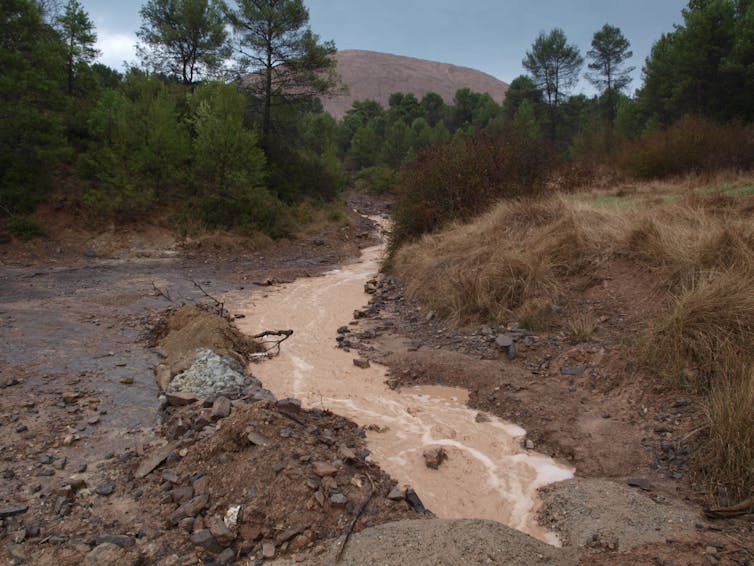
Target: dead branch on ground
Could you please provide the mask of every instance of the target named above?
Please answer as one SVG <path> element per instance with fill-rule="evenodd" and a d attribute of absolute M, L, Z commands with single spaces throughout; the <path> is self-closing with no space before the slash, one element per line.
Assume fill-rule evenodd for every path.
<path fill-rule="evenodd" d="M 358 520 L 373 497 L 375 490 L 374 482 L 368 472 L 366 475 L 369 480 L 371 485 L 371 489 L 367 497 L 360 505 L 356 511 L 352 520 L 345 532 L 345 537 L 341 546 L 336 556 L 336 563 L 340 562 L 341 559 L 354 528 Z"/>
<path fill-rule="evenodd" d="M 251 337 L 254 339 L 259 339 L 271 336 L 279 337 L 278 339 L 268 340 L 264 340 L 260 342 L 265 351 L 256 355 L 252 355 L 252 358 L 271 357 L 279 355 L 280 351 L 280 344 L 289 338 L 293 334 L 293 330 L 267 330 L 253 336 Z M 266 346 L 271 344 L 271 346 Z"/>

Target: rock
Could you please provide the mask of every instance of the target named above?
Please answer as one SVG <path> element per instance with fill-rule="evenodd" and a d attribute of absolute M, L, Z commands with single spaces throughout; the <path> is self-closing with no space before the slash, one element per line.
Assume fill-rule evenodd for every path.
<path fill-rule="evenodd" d="M 192 534 L 190 538 L 191 543 L 195 545 L 204 548 L 210 552 L 215 553 L 220 553 L 223 549 L 218 543 L 208 529 L 202 529 Z"/>
<path fill-rule="evenodd" d="M 331 505 L 338 507 L 344 507 L 348 504 L 348 499 L 341 493 L 336 493 L 330 496 L 330 501 Z"/>
<path fill-rule="evenodd" d="M 350 333 L 350 328 L 349 330 L 348 326 L 342 326 L 337 329 L 337 333 L 340 334 L 345 334 Z"/>
<path fill-rule="evenodd" d="M 172 377 L 169 367 L 165 364 L 158 364 L 155 369 L 155 379 L 159 386 L 162 391 L 167 391 L 169 385 Z"/>
<path fill-rule="evenodd" d="M 329 463 L 320 461 L 316 461 L 312 463 L 314 473 L 320 477 L 331 476 L 336 474 L 338 470 L 335 466 Z"/>
<path fill-rule="evenodd" d="M 0 519 L 3 519 L 23 514 L 28 511 L 28 505 L 22 504 L 24 505 L 17 505 L 5 507 L 0 508 Z"/>
<path fill-rule="evenodd" d="M 644 478 L 634 478 L 626 480 L 627 485 L 639 488 L 645 491 L 651 491 L 651 485 L 649 480 Z"/>
<path fill-rule="evenodd" d="M 194 517 L 200 513 L 208 504 L 208 497 L 206 493 L 204 493 L 195 497 L 178 507 L 170 516 L 170 521 L 175 524 L 185 517 Z"/>
<path fill-rule="evenodd" d="M 424 451 L 423 456 L 427 467 L 433 469 L 438 469 L 442 462 L 447 459 L 447 453 L 443 447 L 439 447 L 437 448 L 431 448 Z"/>
<path fill-rule="evenodd" d="M 252 431 L 247 434 L 247 437 L 250 443 L 257 446 L 267 446 L 271 443 L 267 438 L 257 433 Z"/>
<path fill-rule="evenodd" d="M 166 396 L 168 404 L 172 406 L 184 406 L 192 404 L 198 402 L 199 399 L 193 393 L 176 391 L 177 392 L 168 392 Z"/>
<path fill-rule="evenodd" d="M 338 450 L 338 454 L 341 459 L 348 462 L 352 462 L 357 460 L 357 456 L 352 449 L 345 445 L 341 445 Z"/>
<path fill-rule="evenodd" d="M 105 564 L 114 565 L 124 564 L 125 556 L 124 550 L 118 546 L 114 544 L 106 542 L 97 546 L 88 553 L 87 554 L 84 559 L 84 564 L 94 566 L 100 566 Z"/>
<path fill-rule="evenodd" d="M 231 563 L 236 557 L 236 552 L 231 548 L 227 548 L 215 558 L 214 564 L 220 566 L 224 566 Z"/>
<path fill-rule="evenodd" d="M 268 559 L 274 558 L 276 549 L 274 543 L 270 542 L 265 542 L 262 546 L 262 557 Z"/>
<path fill-rule="evenodd" d="M 353 359 L 353 364 L 357 367 L 358 367 L 362 369 L 366 369 L 370 367 L 370 364 L 369 360 L 360 358 L 355 358 L 357 359 Z"/>
<path fill-rule="evenodd" d="M 495 344 L 501 349 L 507 350 L 511 346 L 514 344 L 514 340 L 511 336 L 504 334 L 498 336 L 495 340 Z"/>
<path fill-rule="evenodd" d="M 24 423 L 20 423 L 16 425 L 15 430 L 16 433 L 22 433 L 27 431 L 28 429 L 27 425 L 23 424 Z"/>
<path fill-rule="evenodd" d="M 390 500 L 396 501 L 400 501 L 406 499 L 406 492 L 403 488 L 402 490 L 398 485 L 394 485 L 389 492 L 387 496 Z"/>
<path fill-rule="evenodd" d="M 534 442 L 530 439 L 526 439 L 524 443 L 524 445 L 525 449 L 530 450 L 534 450 L 535 446 Z"/>
<path fill-rule="evenodd" d="M 216 420 L 228 417 L 231 413 L 232 408 L 230 399 L 224 396 L 220 396 L 215 399 L 212 406 L 212 410 L 211 414 L 212 418 Z"/>
<path fill-rule="evenodd" d="M 241 509 L 241 505 L 230 505 L 223 519 L 226 526 L 232 531 L 233 531 L 237 528 L 239 516 Z"/>
<path fill-rule="evenodd" d="M 95 538 L 95 544 L 100 545 L 106 543 L 110 543 L 122 548 L 129 548 L 135 545 L 135 541 L 132 537 L 125 535 L 114 535 L 107 534 L 103 535 L 97 535 Z"/>
<path fill-rule="evenodd" d="M 183 487 L 179 487 L 170 491 L 169 493 L 172 501 L 178 504 L 182 504 L 191 499 L 194 494 L 194 489 L 190 486 L 185 486 Z"/>
<path fill-rule="evenodd" d="M 230 545 L 237 536 L 229 529 L 221 518 L 217 516 L 212 516 L 207 521 L 207 527 L 212 535 L 217 541 L 221 545 L 225 547 Z"/>
<path fill-rule="evenodd" d="M 429 512 L 424 506 L 420 499 L 416 493 L 413 489 L 408 489 L 406 493 L 406 500 L 409 504 L 414 512 L 425 514 L 429 514 Z"/>
<path fill-rule="evenodd" d="M 561 375 L 575 376 L 579 376 L 583 375 L 585 371 L 585 367 L 575 367 L 565 366 L 560 368 Z"/>
<path fill-rule="evenodd" d="M 192 486 L 196 495 L 205 494 L 209 494 L 209 478 L 203 475 L 192 482 Z"/>
<path fill-rule="evenodd" d="M 168 444 L 155 450 L 140 463 L 135 473 L 136 478 L 141 479 L 145 477 L 161 464 L 165 460 L 168 458 L 176 446 L 172 444 Z"/>
<path fill-rule="evenodd" d="M 175 376 L 171 381 L 167 389 L 168 392 L 183 392 L 192 393 L 197 397 L 202 399 L 215 398 L 222 396 L 232 399 L 237 399 L 243 396 L 250 387 L 261 388 L 261 383 L 252 377 L 244 375 L 244 369 L 238 361 L 227 356 L 220 355 L 210 350 L 198 350 L 195 355 L 193 363 L 189 369 Z"/>
<path fill-rule="evenodd" d="M 161 474 L 161 479 L 175 485 L 179 483 L 179 479 L 176 473 L 172 470 L 168 469 L 164 469 Z"/>
<path fill-rule="evenodd" d="M 96 487 L 94 491 L 97 495 L 104 496 L 109 496 L 113 493 L 115 489 L 115 485 L 112 483 L 106 484 Z"/>
<path fill-rule="evenodd" d="M 130 385 L 134 383 L 134 378 L 129 376 L 125 376 L 120 378 L 120 383 L 126 385 Z"/>
<path fill-rule="evenodd" d="M 508 359 L 512 361 L 516 359 L 518 357 L 518 353 L 517 348 L 515 343 L 514 341 L 507 349 L 507 355 Z"/>
<path fill-rule="evenodd" d="M 277 536 L 275 540 L 276 544 L 280 545 L 288 541 L 304 532 L 305 528 L 301 526 L 289 528 L 283 531 Z"/>
<path fill-rule="evenodd" d="M 476 414 L 475 421 L 475 422 L 480 423 L 490 422 L 491 419 L 484 413 L 480 412 Z"/>

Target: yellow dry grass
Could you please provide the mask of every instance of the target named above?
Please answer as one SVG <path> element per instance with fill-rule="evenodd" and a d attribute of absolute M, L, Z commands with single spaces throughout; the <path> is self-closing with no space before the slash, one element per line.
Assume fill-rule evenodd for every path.
<path fill-rule="evenodd" d="M 392 265 L 407 285 L 407 294 L 454 322 L 537 320 L 540 327 L 548 305 L 559 302 L 592 274 L 601 263 L 619 258 L 655 275 L 659 287 L 667 290 L 667 306 L 647 323 L 647 331 L 642 338 L 652 372 L 706 394 L 709 428 L 704 447 L 704 470 L 711 484 L 726 484 L 742 494 L 754 475 L 754 379 L 751 367 L 754 352 L 754 178 L 729 175 L 710 180 L 688 179 L 671 183 L 613 187 L 610 192 L 556 195 L 537 200 L 503 202 L 472 223 L 455 225 L 441 233 L 428 236 L 397 251 Z M 587 340 L 589 321 L 573 321 L 573 335 Z M 747 371 L 738 370 L 745 359 Z"/>

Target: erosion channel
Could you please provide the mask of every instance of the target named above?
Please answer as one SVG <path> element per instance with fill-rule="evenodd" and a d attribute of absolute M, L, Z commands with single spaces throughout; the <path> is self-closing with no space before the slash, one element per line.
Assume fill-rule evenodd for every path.
<path fill-rule="evenodd" d="M 392 390 L 386 384 L 386 368 L 374 364 L 366 368 L 355 367 L 353 361 L 357 354 L 336 347 L 334 339 L 338 328 L 350 321 L 354 310 L 366 304 L 365 282 L 377 272 L 384 248 L 382 244 L 364 250 L 359 260 L 318 277 L 299 279 L 289 284 L 267 290 L 257 289 L 253 294 L 233 292 L 224 297 L 234 312 L 246 315 L 236 323 L 243 332 L 254 335 L 262 329 L 294 329 L 294 335 L 285 342 L 278 357 L 254 366 L 251 371 L 279 398 L 290 397 L 300 399 L 304 406 L 326 409 L 351 419 L 367 429 L 367 442 L 373 459 L 401 485 L 413 487 L 428 509 L 441 518 L 470 518 L 495 520 L 522 531 L 550 544 L 559 545 L 558 537 L 537 524 L 538 488 L 573 476 L 573 470 L 545 456 L 522 448 L 521 443 L 526 431 L 517 426 L 486 415 L 482 418 L 465 404 L 468 394 L 465 390 L 436 386 Z M 422 453 L 431 448 L 444 448 L 449 458 L 436 469 L 427 468 Z"/>

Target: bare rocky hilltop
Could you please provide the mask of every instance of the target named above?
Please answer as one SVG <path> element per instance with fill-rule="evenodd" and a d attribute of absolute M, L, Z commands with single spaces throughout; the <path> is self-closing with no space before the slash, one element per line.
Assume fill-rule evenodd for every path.
<path fill-rule="evenodd" d="M 467 87 L 476 92 L 488 92 L 496 102 L 501 103 L 508 88 L 507 84 L 490 75 L 474 69 L 443 63 L 384 53 L 360 50 L 343 50 L 336 53 L 337 69 L 342 81 L 349 88 L 347 93 L 323 99 L 324 109 L 338 119 L 342 118 L 355 100 L 374 99 L 387 108 L 390 94 L 396 92 L 413 93 L 419 98 L 431 91 L 438 93 L 447 103 L 451 103 L 457 90 Z"/>

